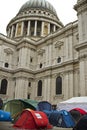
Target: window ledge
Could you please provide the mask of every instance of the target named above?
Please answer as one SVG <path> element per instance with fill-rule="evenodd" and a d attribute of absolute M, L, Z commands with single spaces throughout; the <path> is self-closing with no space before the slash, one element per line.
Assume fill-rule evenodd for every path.
<path fill-rule="evenodd" d="M 34 98 L 37 100 L 42 100 L 43 98 L 43 96 L 38 96 Z"/>
<path fill-rule="evenodd" d="M 55 99 L 63 99 L 64 97 L 64 95 L 62 94 L 57 94 L 59 95 L 55 95 L 54 98 Z"/>

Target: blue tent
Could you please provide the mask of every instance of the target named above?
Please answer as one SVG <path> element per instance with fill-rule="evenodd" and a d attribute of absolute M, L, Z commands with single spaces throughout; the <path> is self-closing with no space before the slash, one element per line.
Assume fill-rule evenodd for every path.
<path fill-rule="evenodd" d="M 49 118 L 49 121 L 53 126 L 65 128 L 73 128 L 75 126 L 75 122 L 72 117 L 70 113 L 68 111 L 64 110 L 59 111 L 55 110 L 56 111 L 51 112 L 48 118 Z M 46 112 L 46 111 L 45 110 L 45 112 Z M 47 113 L 47 115 L 48 115 L 48 114 Z"/>
<path fill-rule="evenodd" d="M 10 112 L 5 112 L 7 111 L 0 110 L 0 121 L 12 121 L 12 120 Z"/>
<path fill-rule="evenodd" d="M 37 109 L 40 111 L 45 111 L 43 110 L 51 111 L 52 109 L 52 105 L 48 102 L 46 101 L 42 101 L 37 104 Z"/>

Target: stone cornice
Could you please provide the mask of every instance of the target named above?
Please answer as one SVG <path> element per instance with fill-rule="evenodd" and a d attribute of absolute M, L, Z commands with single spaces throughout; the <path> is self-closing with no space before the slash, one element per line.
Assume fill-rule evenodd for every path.
<path fill-rule="evenodd" d="M 77 4 L 74 6 L 74 9 L 79 13 L 77 15 L 82 12 L 86 10 L 87 10 L 87 0 L 78 0 Z"/>
<path fill-rule="evenodd" d="M 75 49 L 78 51 L 83 49 L 87 47 L 87 42 L 83 42 L 85 43 L 81 43 L 75 46 Z"/>
<path fill-rule="evenodd" d="M 24 48 L 29 48 L 35 51 L 36 50 L 36 46 L 33 44 L 28 40 L 24 39 L 25 40 L 20 41 L 18 44 L 16 49 L 19 50 L 21 48 L 26 47 Z"/>
<path fill-rule="evenodd" d="M 13 40 L 2 34 L 0 34 L 0 40 L 1 40 L 9 44 L 16 45 L 17 44 L 16 41 Z"/>
<path fill-rule="evenodd" d="M 24 77 L 25 75 L 25 78 L 27 74 L 29 76 L 30 74 L 30 77 L 37 75 L 35 74 L 39 74 L 38 77 L 40 74 L 40 77 L 42 73 L 42 76 L 49 76 L 57 72 L 57 73 L 61 73 L 60 74 L 65 72 L 72 71 L 73 71 L 73 67 L 74 63 L 77 63 L 78 65 L 78 60 L 73 61 L 72 59 L 71 61 L 69 61 L 65 62 L 60 65 L 51 66 L 43 68 L 39 70 L 30 70 L 26 68 L 22 68 L 12 69 L 0 67 L 0 71 L 6 73 L 6 74 L 9 73 L 11 75 L 13 75 L 13 77 L 18 76 L 16 75 Z M 60 69 L 60 71 L 58 72 L 55 70 Z M 63 68 L 67 67 L 66 68 L 66 69 Z"/>
<path fill-rule="evenodd" d="M 77 58 L 81 61 L 82 61 L 86 59 L 87 58 L 87 54 L 82 54 Z"/>
<path fill-rule="evenodd" d="M 26 17 L 26 20 L 38 20 L 38 17 L 40 21 L 41 20 L 42 22 L 42 20 L 47 22 L 50 21 L 54 23 L 56 24 L 54 25 L 60 25 L 61 26 L 62 25 L 63 26 L 61 22 L 59 21 L 57 20 L 59 19 L 54 19 L 50 17 L 46 16 L 42 16 L 42 14 L 40 15 L 30 15 L 30 17 L 27 13 L 27 15 L 16 17 L 13 18 L 9 23 L 7 27 L 8 29 L 9 26 L 13 26 L 12 25 L 17 23 L 20 22 L 24 21 Z"/>

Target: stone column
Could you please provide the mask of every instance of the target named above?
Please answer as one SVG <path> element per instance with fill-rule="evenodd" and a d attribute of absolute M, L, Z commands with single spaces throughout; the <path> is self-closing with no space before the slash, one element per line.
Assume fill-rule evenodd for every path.
<path fill-rule="evenodd" d="M 85 70 L 86 72 L 85 68 L 85 64 L 84 60 L 81 60 L 80 63 L 80 94 L 81 96 L 85 96 L 85 92 L 86 88 L 84 87 L 86 87 L 85 80 Z"/>
<path fill-rule="evenodd" d="M 55 100 L 56 92 L 55 94 L 56 90 L 55 91 L 56 83 L 55 85 L 56 81 L 56 75 L 52 75 L 51 83 L 50 92 L 51 96 L 50 94 L 51 98 L 50 100 L 52 104 L 55 104 Z"/>
<path fill-rule="evenodd" d="M 46 95 L 47 91 L 47 78 L 45 78 L 44 81 L 44 89 L 43 94 L 44 96 L 44 100 L 46 100 L 47 93 Z"/>
<path fill-rule="evenodd" d="M 53 30 L 55 33 L 56 29 L 56 26 L 54 24 L 54 28 Z"/>
<path fill-rule="evenodd" d="M 41 32 L 41 36 L 44 36 L 44 22 L 42 22 Z"/>
<path fill-rule="evenodd" d="M 44 100 L 49 101 L 50 101 L 50 89 L 51 81 L 50 77 L 46 77 L 46 79 L 44 81 L 44 91 L 43 89 L 44 95 L 43 93 L 44 97 Z"/>
<path fill-rule="evenodd" d="M 12 39 L 13 35 L 14 26 L 12 26 L 11 33 L 11 37 Z"/>
<path fill-rule="evenodd" d="M 26 85 L 25 86 L 26 82 L 25 78 L 21 77 L 22 78 L 17 78 L 16 83 L 15 94 L 15 98 L 27 98 L 27 92 L 26 94 L 27 90 L 27 86 Z"/>
<path fill-rule="evenodd" d="M 28 21 L 28 26 L 27 35 L 30 35 L 30 21 Z"/>
<path fill-rule="evenodd" d="M 48 25 L 48 34 L 50 34 L 50 22 Z"/>
<path fill-rule="evenodd" d="M 69 48 L 68 43 L 68 37 L 66 37 L 65 42 L 65 54 L 66 62 L 68 59 L 69 53 L 69 49 L 68 46 Z"/>
<path fill-rule="evenodd" d="M 79 75 L 79 70 L 75 70 L 74 73 L 74 77 L 73 75 L 74 80 L 73 78 L 74 84 L 73 90 L 74 92 L 74 96 L 80 96 L 80 88 Z"/>
<path fill-rule="evenodd" d="M 17 35 L 18 23 L 16 25 L 16 31 L 15 36 L 17 36 Z"/>
<path fill-rule="evenodd" d="M 50 95 L 50 91 L 51 81 L 50 77 L 48 77 L 48 81 L 47 88 L 47 101 L 50 101 L 50 97 L 51 99 Z"/>
<path fill-rule="evenodd" d="M 26 62 L 27 58 L 26 60 L 27 56 L 27 48 L 25 47 L 21 49 L 22 54 L 21 57 L 22 57 L 21 60 L 21 65 L 22 67 L 26 67 Z"/>
<path fill-rule="evenodd" d="M 49 57 L 49 65 L 53 64 L 52 63 L 52 45 L 50 43 L 49 48 L 49 53 L 48 51 Z"/>
<path fill-rule="evenodd" d="M 34 36 L 37 36 L 37 21 L 35 21 L 35 27 L 34 32 Z"/>
<path fill-rule="evenodd" d="M 24 22 L 22 22 L 21 29 L 21 36 L 23 36 L 24 26 Z"/>
<path fill-rule="evenodd" d="M 7 36 L 10 37 L 10 33 L 11 29 L 9 28 L 7 32 Z"/>
<path fill-rule="evenodd" d="M 45 53 L 46 59 L 45 60 L 46 64 L 44 65 L 48 66 L 49 64 L 49 46 L 47 44 L 46 49 L 46 55 Z"/>
<path fill-rule="evenodd" d="M 68 98 L 74 97 L 73 96 L 73 71 L 70 71 L 69 74 L 69 88 L 68 86 L 69 93 L 69 97 Z"/>
<path fill-rule="evenodd" d="M 8 82 L 7 93 L 6 91 L 7 94 L 6 95 L 10 98 L 14 98 L 15 86 L 15 81 L 13 81 L 9 76 L 8 78 Z"/>
<path fill-rule="evenodd" d="M 69 95 L 69 90 L 68 86 L 69 82 L 68 84 L 69 78 L 68 73 L 66 73 L 64 77 L 64 98 L 67 99 L 69 98 L 68 93 Z"/>
<path fill-rule="evenodd" d="M 67 43 L 69 46 L 68 51 L 69 51 L 68 55 L 69 53 L 69 57 L 68 57 L 71 61 L 73 58 L 73 47 L 72 43 L 73 45 L 72 40 L 73 38 L 71 34 L 68 39 Z"/>

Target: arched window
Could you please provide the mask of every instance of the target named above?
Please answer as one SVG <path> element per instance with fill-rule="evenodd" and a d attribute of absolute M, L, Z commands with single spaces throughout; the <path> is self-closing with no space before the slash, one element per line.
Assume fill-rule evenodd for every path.
<path fill-rule="evenodd" d="M 58 63 L 62 62 L 61 61 L 61 57 L 58 57 L 57 62 Z"/>
<path fill-rule="evenodd" d="M 42 96 L 42 81 L 40 80 L 39 79 L 38 83 L 37 96 Z"/>
<path fill-rule="evenodd" d="M 31 82 L 29 82 L 28 85 L 28 87 L 31 87 Z"/>
<path fill-rule="evenodd" d="M 30 94 L 28 94 L 27 97 L 27 99 L 30 99 Z"/>
<path fill-rule="evenodd" d="M 40 63 L 40 68 L 42 68 L 42 63 Z"/>
<path fill-rule="evenodd" d="M 60 76 L 56 78 L 56 95 L 61 94 L 62 94 L 62 78 Z"/>
<path fill-rule="evenodd" d="M 7 85 L 8 83 L 6 79 L 3 79 L 1 82 L 0 94 L 6 94 L 7 90 Z"/>
<path fill-rule="evenodd" d="M 4 66 L 8 68 L 9 64 L 6 62 Z"/>

